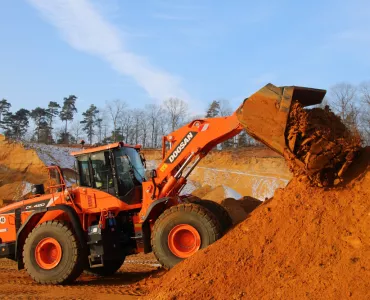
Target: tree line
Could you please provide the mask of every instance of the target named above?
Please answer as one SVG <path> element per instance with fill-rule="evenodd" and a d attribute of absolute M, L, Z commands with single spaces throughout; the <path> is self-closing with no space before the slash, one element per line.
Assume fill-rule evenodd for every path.
<path fill-rule="evenodd" d="M 194 119 L 199 118 L 208 118 L 231 115 L 233 110 L 227 100 L 215 100 L 210 103 L 204 115 L 190 116 L 188 107 L 186 102 L 177 98 L 169 98 L 161 104 L 148 104 L 143 109 L 137 108 L 131 109 L 126 102 L 121 100 L 107 101 L 104 107 L 99 108 L 93 104 L 78 117 L 76 105 L 78 98 L 74 94 L 63 99 L 62 103 L 50 101 L 47 107 L 37 107 L 33 110 L 21 109 L 15 112 L 11 112 L 11 103 L 5 99 L 0 100 L 0 127 L 8 138 L 16 140 L 27 140 L 35 142 L 50 144 L 56 143 L 73 144 L 77 143 L 82 139 L 87 139 L 88 144 L 104 144 L 117 141 L 123 141 L 130 144 L 140 144 L 147 148 L 158 148 L 161 144 L 161 137 L 168 134 Z M 340 83 L 331 87 L 321 106 L 329 105 L 334 112 L 340 116 L 343 121 L 352 131 L 360 133 L 365 144 L 370 144 L 370 81 L 357 86 L 349 83 Z M 223 143 L 222 148 L 251 146 L 259 143 L 244 132 Z"/>
<path fill-rule="evenodd" d="M 0 127 L 7 138 L 15 140 L 25 140 L 42 143 L 51 144 L 57 143 L 74 144 L 86 138 L 89 144 L 103 144 L 118 141 L 124 141 L 131 144 L 141 144 L 145 147 L 160 147 L 161 137 L 175 130 L 189 121 L 189 110 L 186 102 L 177 98 L 171 98 L 164 101 L 162 105 L 151 104 L 142 109 L 136 108 L 130 109 L 127 103 L 121 100 L 107 101 L 104 107 L 99 108 L 93 104 L 81 114 L 82 120 L 77 114 L 76 104 L 78 97 L 73 95 L 64 98 L 61 104 L 57 102 L 50 101 L 47 107 L 37 107 L 33 110 L 21 109 L 15 112 L 11 111 L 11 103 L 5 99 L 0 100 Z"/>

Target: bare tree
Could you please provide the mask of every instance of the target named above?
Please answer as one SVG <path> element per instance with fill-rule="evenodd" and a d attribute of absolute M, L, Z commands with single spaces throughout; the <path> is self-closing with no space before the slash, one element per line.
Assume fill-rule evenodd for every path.
<path fill-rule="evenodd" d="M 366 145 L 370 145 L 370 80 L 369 82 L 365 82 L 361 84 L 359 88 L 361 101 L 360 125 L 362 136 L 363 139 L 366 144 Z"/>
<path fill-rule="evenodd" d="M 146 113 L 144 112 L 143 111 L 144 116 L 141 120 L 141 125 L 140 123 L 142 135 L 142 144 L 144 148 L 147 147 L 148 143 L 148 136 L 150 127 L 149 124 L 149 118 L 148 118 Z"/>
<path fill-rule="evenodd" d="M 105 121 L 106 117 L 105 112 L 100 109 L 96 116 L 96 123 L 98 130 L 98 143 L 100 143 L 102 142 L 104 129 Z"/>
<path fill-rule="evenodd" d="M 361 98 L 362 102 L 370 107 L 370 81 L 366 82 L 363 82 L 360 86 L 359 91 L 360 89 Z"/>
<path fill-rule="evenodd" d="M 219 101 L 218 99 L 219 107 L 219 116 L 223 117 L 231 115 L 233 111 L 232 109 L 229 101 L 225 99 L 220 99 Z M 238 138 L 236 135 L 228 140 L 222 143 L 222 148 L 224 149 L 238 146 Z"/>
<path fill-rule="evenodd" d="M 356 94 L 356 88 L 352 85 L 348 83 L 340 83 L 331 87 L 330 91 L 331 97 L 330 96 L 332 106 L 335 111 L 339 114 L 343 121 L 346 117 L 350 112 L 355 100 Z"/>
<path fill-rule="evenodd" d="M 180 99 L 176 98 L 170 98 L 166 100 L 165 100 L 163 104 L 166 111 L 168 112 L 170 120 L 170 127 L 172 132 L 176 130 L 186 117 L 186 116 L 188 112 L 188 107 L 187 103 Z"/>
<path fill-rule="evenodd" d="M 126 110 L 123 115 L 120 116 L 119 125 L 120 123 L 121 133 L 126 143 L 132 143 L 132 139 L 133 121 L 133 111 L 131 110 Z"/>
<path fill-rule="evenodd" d="M 106 109 L 107 113 L 110 117 L 113 123 L 113 141 L 116 141 L 116 137 L 117 127 L 120 117 L 124 112 L 124 111 L 127 106 L 126 102 L 116 99 L 116 100 L 108 102 L 106 102 Z"/>
<path fill-rule="evenodd" d="M 161 111 L 159 118 L 160 121 L 158 125 L 158 133 L 156 137 L 157 140 L 159 136 L 160 137 L 167 135 L 170 127 L 169 128 L 169 124 L 170 126 L 169 117 L 164 109 L 163 111 Z M 156 140 L 156 146 L 158 146 L 161 142 L 161 137 L 158 142 Z"/>
<path fill-rule="evenodd" d="M 72 124 L 71 129 L 72 133 L 76 140 L 78 142 L 81 137 L 82 129 L 83 127 L 79 120 L 75 120 Z"/>
<path fill-rule="evenodd" d="M 357 91 L 356 87 L 348 83 L 340 83 L 333 86 L 330 91 L 330 96 L 331 94 L 330 101 L 331 105 L 336 113 L 338 113 L 345 125 L 353 131 L 357 131 L 358 125 L 359 108 L 356 105 L 356 101 Z"/>
<path fill-rule="evenodd" d="M 148 119 L 148 126 L 150 131 L 151 147 L 153 148 L 157 147 L 158 143 L 158 139 L 159 127 L 160 127 L 159 123 L 164 121 L 162 118 L 164 114 L 163 108 L 156 104 L 151 104 L 146 106 L 147 115 Z"/>
<path fill-rule="evenodd" d="M 134 131 L 133 129 L 134 140 L 135 144 L 139 144 L 139 140 L 141 136 L 142 130 L 142 119 L 145 118 L 144 113 L 144 111 L 140 109 L 134 109 L 133 112 L 132 117 L 133 115 L 133 124 L 132 122 L 133 127 Z"/>
<path fill-rule="evenodd" d="M 231 115 L 233 111 L 228 100 L 224 99 L 220 99 L 219 101 L 218 99 L 219 105 L 219 116 L 221 116 L 222 117 Z"/>

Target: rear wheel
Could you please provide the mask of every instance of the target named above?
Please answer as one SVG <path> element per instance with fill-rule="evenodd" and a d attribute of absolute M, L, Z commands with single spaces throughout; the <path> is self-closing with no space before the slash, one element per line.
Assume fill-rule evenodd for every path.
<path fill-rule="evenodd" d="M 73 232 L 65 223 L 57 221 L 48 221 L 37 226 L 27 237 L 23 250 L 23 261 L 26 269 L 30 276 L 37 282 L 43 284 L 64 284 L 72 282 L 82 273 L 82 257 L 80 248 L 77 240 Z"/>
<path fill-rule="evenodd" d="M 167 209 L 157 220 L 154 226 L 151 240 L 153 251 L 159 262 L 165 267 L 169 269 L 186 258 L 191 256 L 199 250 L 204 248 L 216 241 L 223 234 L 219 223 L 211 212 L 207 209 L 199 205 L 192 203 L 187 204 L 181 204 Z"/>

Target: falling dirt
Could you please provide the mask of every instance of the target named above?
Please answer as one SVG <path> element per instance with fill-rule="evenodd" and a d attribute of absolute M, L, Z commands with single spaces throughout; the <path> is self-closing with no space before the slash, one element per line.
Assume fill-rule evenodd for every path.
<path fill-rule="evenodd" d="M 370 164 L 370 147 L 361 152 L 360 158 L 350 167 L 342 184 L 335 188 L 320 188 L 311 186 L 304 181 L 294 178 L 285 189 L 277 190 L 274 197 L 261 205 L 244 221 L 231 230 L 220 240 L 176 266 L 162 277 L 153 281 L 152 291 L 147 297 L 151 299 L 348 299 L 370 299 Z"/>
<path fill-rule="evenodd" d="M 298 176 L 303 175 L 307 176 L 312 183 L 319 186 L 331 186 L 339 183 L 343 174 L 354 159 L 361 145 L 361 139 L 349 131 L 342 122 L 340 118 L 330 111 L 328 106 L 323 109 L 319 108 L 305 109 L 297 102 L 292 105 L 287 125 L 286 136 L 290 150 L 294 155 L 290 156 L 289 164 L 290 168 L 294 175 Z M 299 161 L 295 160 L 293 156 L 298 157 Z"/>

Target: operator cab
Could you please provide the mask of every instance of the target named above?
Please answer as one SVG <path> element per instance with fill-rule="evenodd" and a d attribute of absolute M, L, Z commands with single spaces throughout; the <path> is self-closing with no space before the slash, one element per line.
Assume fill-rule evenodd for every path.
<path fill-rule="evenodd" d="M 140 147 L 127 145 L 122 143 L 116 143 L 100 147 L 88 149 L 80 152 L 72 153 L 76 158 L 77 162 L 77 169 L 79 176 L 79 186 L 93 188 L 110 194 L 129 204 L 138 203 L 142 198 L 142 182 L 145 181 L 145 172 L 144 165 L 145 159 L 140 154 Z"/>

